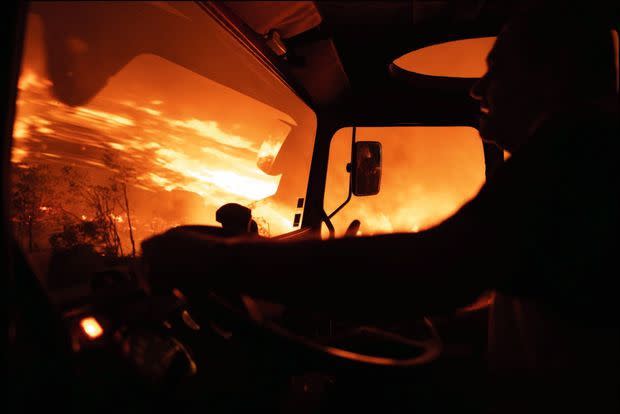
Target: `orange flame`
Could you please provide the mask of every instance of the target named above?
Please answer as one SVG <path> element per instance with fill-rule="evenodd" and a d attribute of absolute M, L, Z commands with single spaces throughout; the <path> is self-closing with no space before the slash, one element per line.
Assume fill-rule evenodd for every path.
<path fill-rule="evenodd" d="M 199 222 L 214 222 L 214 209 L 228 202 L 247 204 L 263 200 L 255 216 L 269 223 L 270 233 L 282 233 L 292 229 L 292 213 L 281 209 L 275 202 L 263 201 L 277 191 L 280 177 L 265 174 L 275 159 L 290 126 L 277 122 L 282 135 L 266 134 L 269 138 L 261 143 L 242 134 L 227 132 L 217 121 L 166 115 L 164 99 L 153 99 L 140 103 L 115 94 L 106 94 L 105 90 L 86 107 L 71 108 L 55 100 L 49 87 L 51 83 L 27 68 L 21 73 L 19 103 L 14 129 L 14 142 L 11 161 L 18 166 L 27 163 L 50 163 L 82 165 L 91 174 L 98 176 L 108 168 L 99 154 L 107 148 L 122 153 L 126 163 L 138 171 L 133 187 L 149 191 L 167 191 L 180 190 L 202 196 L 205 205 L 213 209 L 212 216 L 199 218 Z M 167 226 L 153 225 L 153 218 L 143 217 L 133 209 L 132 223 L 141 223 L 155 231 L 165 230 Z M 124 216 L 112 214 L 111 218 L 118 223 L 126 222 Z M 150 234 L 142 229 L 138 233 L 137 243 Z M 86 221 L 87 214 L 76 210 L 76 216 Z M 174 225 L 183 224 L 184 218 L 174 220 Z M 235 123 L 232 128 L 240 131 L 241 125 Z"/>

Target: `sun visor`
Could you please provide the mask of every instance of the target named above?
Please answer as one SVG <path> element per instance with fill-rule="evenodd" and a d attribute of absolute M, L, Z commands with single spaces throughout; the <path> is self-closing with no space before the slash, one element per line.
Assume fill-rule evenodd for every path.
<path fill-rule="evenodd" d="M 301 101 L 281 79 L 274 74 L 266 71 L 262 63 L 201 8 L 193 2 L 166 3 L 156 2 L 79 2 L 61 8 L 57 2 L 35 2 L 30 12 L 41 17 L 45 38 L 45 47 L 47 70 L 55 97 L 60 101 L 71 106 L 85 105 L 106 86 L 109 80 L 131 61 L 140 55 L 149 54 L 161 57 L 220 84 L 273 107 L 293 117 L 287 121 L 304 119 L 305 115 Z M 218 59 L 205 59 L 205 56 L 218 56 Z M 171 33 L 161 37 L 160 33 Z"/>

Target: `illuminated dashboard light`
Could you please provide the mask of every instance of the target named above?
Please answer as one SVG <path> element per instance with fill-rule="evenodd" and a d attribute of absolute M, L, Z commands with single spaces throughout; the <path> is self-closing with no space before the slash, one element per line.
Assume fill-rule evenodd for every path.
<path fill-rule="evenodd" d="M 93 317 L 84 318 L 80 321 L 80 325 L 85 334 L 91 339 L 96 339 L 103 334 L 103 329 L 97 320 Z"/>
<path fill-rule="evenodd" d="M 177 298 L 181 300 L 186 300 L 185 296 L 184 295 L 179 289 L 175 288 L 173 288 L 172 291 L 173 295 Z"/>
<path fill-rule="evenodd" d="M 182 319 L 184 322 L 190 329 L 195 330 L 200 330 L 200 326 L 196 323 L 187 310 L 183 310 L 182 313 Z"/>

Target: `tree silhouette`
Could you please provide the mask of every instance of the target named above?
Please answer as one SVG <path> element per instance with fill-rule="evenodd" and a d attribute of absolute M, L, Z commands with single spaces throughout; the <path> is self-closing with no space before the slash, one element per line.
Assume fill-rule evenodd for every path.
<path fill-rule="evenodd" d="M 38 247 L 36 243 L 36 233 L 47 224 L 57 222 L 63 210 L 62 208 L 58 177 L 48 165 L 32 164 L 23 164 L 21 168 L 14 168 L 12 177 L 13 181 L 11 202 L 12 212 L 11 216 L 14 223 L 17 234 L 27 241 L 28 250 L 32 252 Z"/>
<path fill-rule="evenodd" d="M 123 256 L 122 242 L 118 233 L 117 221 L 120 214 L 119 208 L 122 195 L 119 186 L 112 180 L 107 184 L 93 184 L 89 176 L 84 172 L 80 172 L 70 167 L 64 167 L 63 176 L 69 189 L 69 198 L 74 199 L 76 203 L 81 203 L 88 209 L 88 213 L 92 220 L 79 219 L 79 223 L 75 223 L 65 226 L 62 232 L 52 236 L 56 247 L 72 247 L 72 243 L 79 243 L 88 241 L 94 243 L 95 247 L 102 253 L 109 256 Z M 52 237 L 49 242 L 52 243 Z"/>
<path fill-rule="evenodd" d="M 100 246 L 104 243 L 102 237 L 104 233 L 98 223 L 94 221 L 83 220 L 78 222 L 70 223 L 64 225 L 62 231 L 51 234 L 49 238 L 50 244 L 54 250 L 70 250 L 80 246 L 89 246 L 89 248 L 95 250 L 96 246 Z"/>
<path fill-rule="evenodd" d="M 127 223 L 132 249 L 132 256 L 135 257 L 136 253 L 134 236 L 130 210 L 129 199 L 127 192 L 127 185 L 135 182 L 136 173 L 135 168 L 131 167 L 127 164 L 121 161 L 117 153 L 110 151 L 106 151 L 103 156 L 103 163 L 114 172 L 111 178 L 112 185 L 117 187 L 121 196 L 120 199 L 119 205 L 124 212 L 127 218 Z"/>
<path fill-rule="evenodd" d="M 92 245 L 96 251 L 109 256 L 121 256 L 125 254 L 119 233 L 119 226 L 125 215 L 131 244 L 131 255 L 135 256 L 136 252 L 131 210 L 127 186 L 135 179 L 135 170 L 122 163 L 116 153 L 105 152 L 102 159 L 111 174 L 105 182 L 94 183 L 87 171 L 68 165 L 60 167 L 49 164 L 21 163 L 19 168 L 13 168 L 11 207 L 11 216 L 18 238 L 23 241 L 27 249 L 32 252 L 40 248 L 40 241 L 47 240 L 52 249 L 59 250 L 71 249 L 79 245 Z"/>

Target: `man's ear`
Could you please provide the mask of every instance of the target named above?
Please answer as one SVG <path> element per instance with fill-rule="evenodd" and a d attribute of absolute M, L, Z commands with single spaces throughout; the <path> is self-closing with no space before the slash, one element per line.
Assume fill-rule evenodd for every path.
<path fill-rule="evenodd" d="M 532 72 L 531 79 L 534 84 L 533 86 L 538 90 L 537 97 L 539 99 L 536 103 L 544 108 L 549 108 L 554 107 L 558 104 L 563 103 L 570 94 L 570 90 L 571 86 L 566 71 L 559 71 L 551 65 L 542 65 L 536 70 Z"/>

